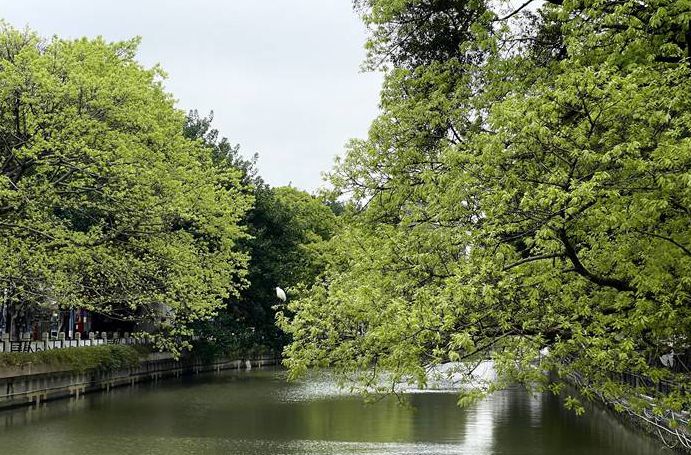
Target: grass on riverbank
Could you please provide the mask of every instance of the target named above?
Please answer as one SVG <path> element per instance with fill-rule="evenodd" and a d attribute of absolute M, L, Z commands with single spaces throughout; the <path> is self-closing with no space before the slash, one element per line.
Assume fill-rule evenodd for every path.
<path fill-rule="evenodd" d="M 30 353 L 22 352 L 6 352 L 0 353 L 0 369 L 21 368 L 30 365 L 34 366 L 61 367 L 71 370 L 80 372 L 97 370 L 102 371 L 111 371 L 119 369 L 133 367 L 138 365 L 140 357 L 145 354 L 141 346 L 117 345 L 102 345 L 96 346 L 48 350 Z"/>

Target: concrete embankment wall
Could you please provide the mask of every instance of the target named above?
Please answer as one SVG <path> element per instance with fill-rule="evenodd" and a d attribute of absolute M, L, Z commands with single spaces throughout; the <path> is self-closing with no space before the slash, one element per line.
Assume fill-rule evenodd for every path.
<path fill-rule="evenodd" d="M 133 385 L 140 382 L 155 381 L 168 377 L 178 377 L 182 375 L 225 370 L 253 368 L 280 364 L 279 359 L 269 356 L 246 360 L 219 360 L 212 362 L 205 362 L 190 359 L 176 360 L 168 353 L 152 353 L 140 361 L 138 367 L 111 371 L 94 371 L 80 372 L 51 367 L 33 367 L 29 365 L 22 368 L 0 370 L 0 409 L 5 408 L 30 405 L 37 405 L 45 401 L 73 397 L 78 398 L 82 394 L 99 391 L 108 391 L 112 388 Z"/>
<path fill-rule="evenodd" d="M 664 446 L 678 453 L 691 454 L 691 433 L 688 426 L 690 415 L 685 411 L 675 413 L 670 410 L 660 415 L 653 412 L 652 408 L 636 411 L 624 400 L 614 403 L 606 399 L 602 395 L 596 394 L 598 403 L 610 412 L 612 416 L 630 427 L 643 432 L 660 442 L 662 451 Z M 577 390 L 581 388 L 585 380 L 581 374 L 571 373 L 567 379 L 572 386 Z M 671 425 L 672 420 L 677 420 L 677 425 Z M 640 396 L 645 400 L 653 400 L 645 396 Z M 614 409 L 618 407 L 622 409 L 618 411 Z"/>

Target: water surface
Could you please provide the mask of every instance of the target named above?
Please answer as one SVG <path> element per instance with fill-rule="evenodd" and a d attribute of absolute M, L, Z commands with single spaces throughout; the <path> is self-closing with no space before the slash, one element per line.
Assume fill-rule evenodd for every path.
<path fill-rule="evenodd" d="M 412 454 L 523 455 L 638 455 L 664 453 L 655 442 L 627 429 L 604 410 L 593 407 L 585 416 L 578 417 L 563 408 L 558 399 L 548 394 L 532 395 L 517 387 L 498 393 L 467 409 L 458 409 L 453 393 L 417 393 L 410 395 L 410 407 L 402 406 L 393 399 L 365 405 L 360 398 L 339 393 L 327 377 L 313 378 L 297 383 L 287 383 L 281 370 L 255 370 L 204 375 L 114 390 L 109 393 L 88 395 L 78 400 L 50 402 L 39 407 L 0 412 L 0 453 L 42 455 L 109 454 L 251 454 L 255 455 L 310 454 L 349 455 L 353 454 L 402 455 Z"/>

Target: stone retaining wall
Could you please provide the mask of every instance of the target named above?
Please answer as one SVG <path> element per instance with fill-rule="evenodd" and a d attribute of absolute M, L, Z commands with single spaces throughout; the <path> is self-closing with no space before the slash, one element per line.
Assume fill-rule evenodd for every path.
<path fill-rule="evenodd" d="M 29 365 L 22 368 L 0 370 L 0 409 L 4 408 L 39 404 L 45 401 L 73 397 L 78 398 L 82 394 L 98 391 L 107 391 L 114 387 L 128 386 L 147 381 L 155 381 L 168 377 L 178 377 L 185 374 L 194 374 L 232 369 L 242 369 L 272 365 L 276 365 L 280 362 L 274 357 L 260 357 L 249 360 L 221 360 L 209 363 L 189 359 L 177 361 L 168 353 L 153 353 L 141 361 L 138 367 L 108 372 L 93 371 L 89 372 L 78 372 L 52 367 L 33 367 Z"/>

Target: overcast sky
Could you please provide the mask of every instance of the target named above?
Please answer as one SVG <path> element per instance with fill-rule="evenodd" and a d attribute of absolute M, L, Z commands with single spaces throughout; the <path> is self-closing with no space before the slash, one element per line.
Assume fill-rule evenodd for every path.
<path fill-rule="evenodd" d="M 77 37 L 102 35 L 109 40 L 119 40 L 141 35 L 143 39 L 138 58 L 147 67 L 159 62 L 169 75 L 166 86 L 178 101 L 178 107 L 185 110 L 197 108 L 202 114 L 214 110 L 216 127 L 248 155 L 259 152 L 259 171 L 270 185 L 292 185 L 312 191 L 321 185 L 321 172 L 328 170 L 348 139 L 365 136 L 369 124 L 376 114 L 381 75 L 359 71 L 363 58 L 364 28 L 351 8 L 350 0 L 0 0 L 0 16 L 16 27 L 29 26 L 43 36 Z"/>

